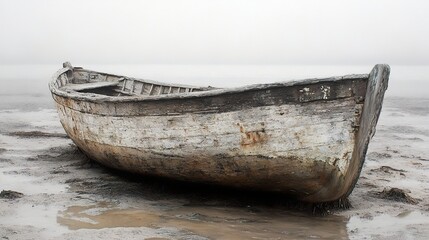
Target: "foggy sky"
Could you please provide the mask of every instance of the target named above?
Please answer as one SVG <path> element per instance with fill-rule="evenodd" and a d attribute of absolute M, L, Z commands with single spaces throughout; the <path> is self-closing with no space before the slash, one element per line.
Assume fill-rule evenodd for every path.
<path fill-rule="evenodd" d="M 79 63 L 116 64 L 148 63 L 153 64 L 295 64 L 366 64 L 383 63 L 407 65 L 429 65 L 429 1 L 360 0 L 356 1 L 333 0 L 329 1 L 268 1 L 194 0 L 112 1 L 108 0 L 64 1 L 53 0 L 47 1 L 0 0 L 0 64 L 33 64 L 60 63 L 66 60 Z"/>

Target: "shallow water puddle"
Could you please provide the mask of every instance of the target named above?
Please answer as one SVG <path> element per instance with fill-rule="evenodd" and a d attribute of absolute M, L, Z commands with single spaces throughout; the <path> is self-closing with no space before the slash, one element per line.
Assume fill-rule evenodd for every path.
<path fill-rule="evenodd" d="M 48 236 L 53 236 L 61 234 L 70 231 L 66 228 L 55 221 L 58 212 L 61 208 L 56 206 L 48 205 L 34 205 L 26 204 L 21 206 L 8 209 L 3 214 L 7 216 L 0 217 L 0 225 L 7 225 L 11 226 L 16 225 L 25 226 L 29 226 L 42 229 L 49 229 L 44 233 Z M 14 216 L 12 217 L 6 217 L 8 216 Z"/>
<path fill-rule="evenodd" d="M 181 207 L 171 210 L 137 209 L 121 209 L 109 203 L 100 203 L 100 204 L 89 206 L 73 206 L 68 208 L 64 211 L 59 212 L 57 219 L 58 223 L 72 230 L 83 229 L 95 229 L 125 227 L 143 227 L 154 228 L 171 227 L 192 232 L 198 235 L 214 239 L 226 239 L 271 238 L 275 239 L 284 238 L 306 238 L 329 239 L 348 239 L 346 225 L 347 219 L 336 216 L 320 217 L 300 215 L 296 213 L 292 213 L 281 211 L 261 209 L 257 211 L 251 211 L 247 209 L 215 207 L 208 206 L 194 207 Z"/>
<path fill-rule="evenodd" d="M 298 213 L 281 211 L 274 209 L 260 209 L 256 211 L 247 209 L 204 206 L 193 207 L 183 206 L 175 209 L 165 210 L 128 208 L 123 210 L 113 203 L 102 202 L 96 205 L 86 206 L 73 206 L 59 212 L 57 222 L 71 230 L 112 228 L 143 227 L 155 229 L 164 228 L 173 228 L 191 232 L 200 236 L 212 239 L 303 239 L 313 238 L 318 239 L 359 239 L 367 237 L 377 239 L 389 236 L 396 238 L 407 239 L 417 237 L 424 237 L 429 235 L 429 216 L 417 211 L 407 211 L 395 216 L 385 214 L 374 217 L 364 217 L 354 216 L 349 219 L 337 216 L 329 216 L 321 217 L 302 215 Z"/>
<path fill-rule="evenodd" d="M 395 216 L 384 214 L 371 218 L 361 218 L 357 216 L 351 217 L 347 225 L 348 229 L 352 232 L 353 239 L 360 239 L 363 237 L 371 237 L 376 238 L 381 236 L 386 237 L 390 236 L 395 238 L 408 239 L 425 239 L 429 236 L 429 215 L 426 215 L 418 211 L 405 211 Z"/>
<path fill-rule="evenodd" d="M 67 185 L 55 182 L 47 181 L 43 180 L 43 178 L 35 177 L 25 173 L 26 172 L 30 172 L 34 169 L 30 168 L 12 167 L 6 168 L 0 168 L 0 190 L 12 190 L 20 192 L 25 195 L 42 194 L 56 194 L 61 193 L 66 191 Z"/>

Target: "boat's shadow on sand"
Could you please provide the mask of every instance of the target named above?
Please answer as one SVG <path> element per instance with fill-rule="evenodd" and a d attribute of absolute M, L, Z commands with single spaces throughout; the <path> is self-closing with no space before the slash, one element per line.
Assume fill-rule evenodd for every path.
<path fill-rule="evenodd" d="M 309 203 L 296 200 L 293 196 L 280 193 L 222 186 L 204 183 L 190 182 L 162 177 L 141 175 L 110 168 L 101 165 L 85 156 L 76 146 L 70 146 L 61 153 L 58 160 L 72 157 L 80 160 L 71 165 L 79 169 L 83 168 L 90 172 L 87 178 L 74 178 L 66 180 L 66 183 L 70 185 L 71 189 L 80 194 L 98 194 L 103 197 L 114 198 L 116 196 L 138 198 L 150 201 L 171 200 L 176 199 L 185 202 L 184 206 L 232 207 L 244 208 L 250 211 L 258 211 L 257 208 L 271 208 L 296 211 L 301 213 L 312 215 L 324 215 L 328 214 L 333 210 L 348 209 L 350 205 L 347 199 L 340 202 L 336 201 L 327 203 Z"/>

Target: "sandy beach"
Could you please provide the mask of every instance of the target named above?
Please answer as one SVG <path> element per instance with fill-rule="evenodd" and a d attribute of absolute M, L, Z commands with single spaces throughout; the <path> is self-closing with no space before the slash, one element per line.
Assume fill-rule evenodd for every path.
<path fill-rule="evenodd" d="M 248 239 L 425 239 L 429 234 L 429 99 L 397 98 L 386 98 L 376 133 L 371 143 L 360 179 L 349 199 L 352 207 L 346 210 L 327 210 L 324 215 L 316 214 L 307 207 L 290 206 L 284 196 L 250 192 L 136 176 L 111 170 L 92 162 L 78 150 L 64 132 L 55 110 L 43 100 L 40 104 L 32 100 L 17 102 L 11 100 L 17 105 L 0 104 L 0 200 L 0 238 L 6 239 Z"/>

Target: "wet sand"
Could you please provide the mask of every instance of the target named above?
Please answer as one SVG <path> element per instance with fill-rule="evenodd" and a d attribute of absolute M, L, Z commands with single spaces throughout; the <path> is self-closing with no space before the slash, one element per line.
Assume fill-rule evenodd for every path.
<path fill-rule="evenodd" d="M 327 215 L 315 214 L 309 206 L 297 205 L 280 195 L 240 191 L 235 189 L 184 183 L 160 179 L 135 176 L 105 168 L 87 159 L 65 135 L 54 109 L 44 108 L 0 109 L 0 191 L 9 190 L 24 194 L 6 198 L 0 194 L 0 238 L 9 239 L 300 239 L 425 239 L 429 234 L 429 99 L 413 99 L 391 98 L 386 100 L 376 133 L 371 143 L 361 177 L 350 198 L 352 206 L 349 210 L 330 210 Z"/>

